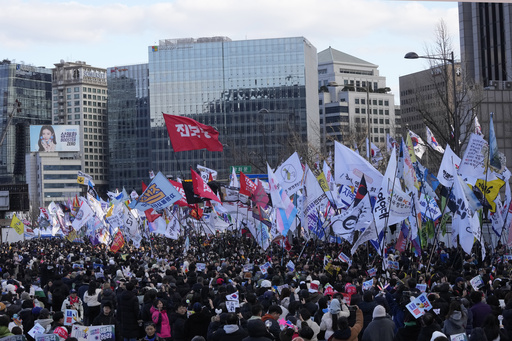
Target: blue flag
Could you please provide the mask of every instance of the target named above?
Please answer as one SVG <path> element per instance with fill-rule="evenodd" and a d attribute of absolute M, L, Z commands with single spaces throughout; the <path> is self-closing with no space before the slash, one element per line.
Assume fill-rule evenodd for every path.
<path fill-rule="evenodd" d="M 160 171 L 153 179 L 144 192 L 139 196 L 137 200 L 130 203 L 130 208 L 145 211 L 150 208 L 157 210 L 161 210 L 171 205 L 183 197 L 181 195 L 177 190 Z"/>
<path fill-rule="evenodd" d="M 494 114 L 492 111 L 490 114 L 489 141 L 489 153 L 490 165 L 495 168 L 499 170 L 501 169 L 502 165 L 501 166 L 501 161 L 498 152 L 498 147 L 496 138 L 494 130 L 493 119 Z"/>

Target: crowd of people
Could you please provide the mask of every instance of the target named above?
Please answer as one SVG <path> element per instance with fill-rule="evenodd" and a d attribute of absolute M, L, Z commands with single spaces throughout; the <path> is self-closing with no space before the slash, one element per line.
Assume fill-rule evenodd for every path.
<path fill-rule="evenodd" d="M 183 239 L 175 240 L 157 237 L 144 241 L 139 249 L 128 244 L 115 254 L 103 245 L 92 246 L 89 242 L 73 243 L 63 239 L 36 239 L 0 245 L 0 259 L 2 294 L 0 306 L 0 337 L 21 334 L 32 340 L 28 332 L 38 324 L 49 334 L 55 333 L 63 340 L 72 338 L 70 326 L 64 320 L 66 312 L 73 311 L 74 323 L 86 326 L 114 325 L 116 341 L 200 341 L 242 340 L 247 341 L 339 341 L 343 340 L 382 341 L 402 340 L 441 341 L 463 333 L 470 340 L 506 341 L 512 338 L 512 291 L 511 268 L 504 246 L 500 245 L 486 253 L 486 258 L 466 254 L 459 248 L 447 248 L 441 242 L 417 254 L 409 250 L 397 252 L 390 243 L 381 257 L 372 246 L 359 248 L 348 263 L 337 256 L 341 253 L 350 254 L 350 245 L 292 239 L 289 247 L 274 242 L 265 252 L 259 248 L 252 237 L 220 234 L 214 236 L 190 236 L 190 246 Z M 406 306 L 425 291 L 432 309 L 416 317 Z M 384 260 L 398 261 L 399 269 L 383 268 Z M 477 288 L 470 281 L 479 275 L 483 282 Z M 372 278 L 373 285 L 365 285 Z"/>

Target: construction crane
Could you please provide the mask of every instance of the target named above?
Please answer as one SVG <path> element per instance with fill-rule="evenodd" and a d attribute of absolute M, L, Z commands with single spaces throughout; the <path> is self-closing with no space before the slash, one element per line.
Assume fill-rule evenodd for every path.
<path fill-rule="evenodd" d="M 12 120 L 14 117 L 16 113 L 20 113 L 21 111 L 21 103 L 17 98 L 13 106 L 13 109 L 10 114 L 9 114 L 7 123 L 2 133 L 0 140 L 0 148 L 1 148 L 4 142 L 5 138 L 7 134 L 8 129 L 11 124 Z"/>

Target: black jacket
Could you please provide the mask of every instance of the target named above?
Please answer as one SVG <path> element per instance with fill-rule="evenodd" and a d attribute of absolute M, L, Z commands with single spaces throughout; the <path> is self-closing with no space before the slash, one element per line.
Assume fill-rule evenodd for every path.
<path fill-rule="evenodd" d="M 117 318 L 119 322 L 120 326 L 120 335 L 124 338 L 130 338 L 137 337 L 140 328 L 138 324 L 139 310 L 139 303 L 137 297 L 133 291 L 124 291 L 121 295 L 119 299 L 117 311 Z"/>

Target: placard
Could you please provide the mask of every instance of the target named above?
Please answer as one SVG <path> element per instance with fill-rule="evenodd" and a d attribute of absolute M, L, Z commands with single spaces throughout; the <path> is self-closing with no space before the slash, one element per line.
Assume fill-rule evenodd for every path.
<path fill-rule="evenodd" d="M 76 322 L 78 322 L 78 313 L 76 310 L 72 309 L 66 309 L 64 313 L 64 325 L 72 325 Z"/>
<path fill-rule="evenodd" d="M 470 282 L 472 286 L 475 291 L 476 291 L 480 290 L 478 289 L 484 286 L 484 283 L 482 277 L 479 275 L 471 279 Z"/>
<path fill-rule="evenodd" d="M 225 302 L 228 312 L 236 312 L 236 308 L 238 308 L 240 306 L 238 301 L 227 301 Z"/>
<path fill-rule="evenodd" d="M 71 337 L 74 337 L 78 339 L 78 341 L 115 341 L 115 328 L 113 325 L 97 326 L 85 326 L 73 325 L 71 333 Z"/>
<path fill-rule="evenodd" d="M 418 284 L 417 283 L 416 288 L 419 290 L 423 293 L 426 292 L 427 284 Z"/>
<path fill-rule="evenodd" d="M 35 323 L 34 327 L 28 331 L 28 335 L 29 335 L 33 338 L 35 338 L 35 335 L 38 334 L 44 334 L 45 332 L 45 328 L 38 323 Z"/>

